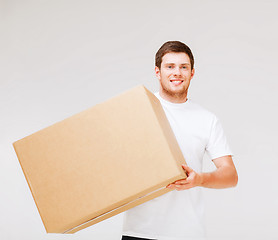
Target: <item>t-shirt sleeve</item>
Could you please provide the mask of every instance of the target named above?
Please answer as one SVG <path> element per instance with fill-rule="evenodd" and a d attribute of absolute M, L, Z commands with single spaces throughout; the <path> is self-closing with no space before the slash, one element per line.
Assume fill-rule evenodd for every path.
<path fill-rule="evenodd" d="M 222 126 L 219 120 L 214 116 L 213 122 L 212 123 L 210 135 L 208 141 L 206 148 L 206 150 L 208 154 L 212 160 L 223 156 L 229 155 L 233 155 L 231 150 L 229 146 Z"/>

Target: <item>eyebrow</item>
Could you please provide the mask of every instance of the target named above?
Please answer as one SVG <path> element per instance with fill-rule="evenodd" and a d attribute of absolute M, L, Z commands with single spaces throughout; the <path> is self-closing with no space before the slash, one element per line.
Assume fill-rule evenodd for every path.
<path fill-rule="evenodd" d="M 165 65 L 175 65 L 175 63 L 165 63 Z M 182 65 L 190 65 L 190 63 L 181 63 L 183 64 L 179 64 Z"/>

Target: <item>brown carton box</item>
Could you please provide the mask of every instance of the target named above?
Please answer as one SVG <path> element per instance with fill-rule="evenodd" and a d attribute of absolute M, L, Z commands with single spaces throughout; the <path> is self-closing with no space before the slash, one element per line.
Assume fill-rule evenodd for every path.
<path fill-rule="evenodd" d="M 73 233 L 170 191 L 165 187 L 171 182 L 186 177 L 181 165 L 185 161 L 163 110 L 158 99 L 143 86 L 139 86 L 107 101 L 75 115 L 24 138 L 14 143 L 14 147 L 45 227 L 48 233 Z"/>

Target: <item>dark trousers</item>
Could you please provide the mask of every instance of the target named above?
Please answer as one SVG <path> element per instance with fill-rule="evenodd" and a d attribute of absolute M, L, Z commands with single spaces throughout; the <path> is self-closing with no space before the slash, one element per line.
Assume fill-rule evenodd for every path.
<path fill-rule="evenodd" d="M 122 240 L 156 240 L 154 239 L 150 239 L 142 238 L 127 236 L 122 236 Z"/>

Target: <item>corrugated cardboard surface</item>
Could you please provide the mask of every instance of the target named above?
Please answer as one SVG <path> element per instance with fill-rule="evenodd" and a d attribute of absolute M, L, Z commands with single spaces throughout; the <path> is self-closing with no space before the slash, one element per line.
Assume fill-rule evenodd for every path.
<path fill-rule="evenodd" d="M 165 186 L 174 181 L 186 177 L 180 165 L 185 162 L 164 112 L 157 98 L 142 85 L 120 95 L 35 133 L 14 143 L 14 147 L 44 224 L 47 232 L 64 233 L 72 233 L 137 205 L 167 192 Z"/>

